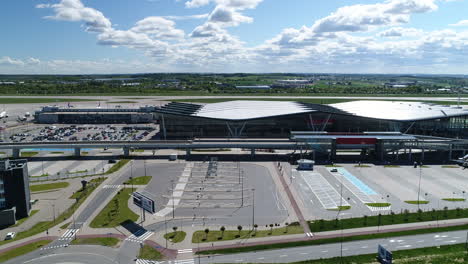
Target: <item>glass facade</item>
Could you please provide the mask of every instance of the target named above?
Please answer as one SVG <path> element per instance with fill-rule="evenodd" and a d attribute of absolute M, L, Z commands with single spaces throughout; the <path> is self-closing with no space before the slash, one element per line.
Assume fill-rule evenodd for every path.
<path fill-rule="evenodd" d="M 3 176 L 0 176 L 0 209 L 2 209 L 6 208 L 5 192 L 4 185 Z"/>
<path fill-rule="evenodd" d="M 368 118 L 350 115 L 331 114 L 320 112 L 288 115 L 241 121 L 223 120 L 181 115 L 164 114 L 161 118 L 161 135 L 163 139 L 165 132 L 168 139 L 188 139 L 200 137 L 209 138 L 285 138 L 289 137 L 291 131 L 320 131 L 345 133 L 372 132 L 370 131 L 387 132 L 398 132 L 421 135 L 426 135 L 448 137 L 468 138 L 468 117 L 464 116 L 411 122 L 405 121 L 406 122 Z"/>

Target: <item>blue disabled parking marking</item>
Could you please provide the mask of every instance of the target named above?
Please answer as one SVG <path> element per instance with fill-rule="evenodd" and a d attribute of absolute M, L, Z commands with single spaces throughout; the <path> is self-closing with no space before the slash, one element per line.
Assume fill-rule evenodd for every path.
<path fill-rule="evenodd" d="M 368 195 L 376 195 L 377 193 L 371 188 L 359 179 L 349 172 L 344 168 L 337 168 L 338 172 L 340 173 L 347 179 L 352 183 L 364 193 Z"/>

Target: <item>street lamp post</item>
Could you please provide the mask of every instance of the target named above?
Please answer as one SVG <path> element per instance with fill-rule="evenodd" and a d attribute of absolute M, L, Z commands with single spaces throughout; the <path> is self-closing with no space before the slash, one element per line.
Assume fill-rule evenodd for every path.
<path fill-rule="evenodd" d="M 167 231 L 167 215 L 165 215 L 165 246 L 166 250 L 168 246 Z"/>
<path fill-rule="evenodd" d="M 172 210 L 173 208 L 172 212 L 173 220 L 175 217 L 175 208 L 174 193 L 174 180 L 171 180 L 172 191 L 171 195 L 172 199 Z"/>
<path fill-rule="evenodd" d="M 418 211 L 420 210 L 420 193 L 421 185 L 422 171 L 422 167 L 423 165 L 421 161 L 420 166 L 419 180 L 418 185 L 418 195 L 417 199 Z"/>
<path fill-rule="evenodd" d="M 55 204 L 52 204 L 53 214 L 53 222 L 55 223 L 56 220 L 55 215 Z"/>
<path fill-rule="evenodd" d="M 252 228 L 254 228 L 255 222 L 255 188 L 252 188 L 252 196 L 253 194 L 252 198 L 253 196 L 252 201 Z"/>

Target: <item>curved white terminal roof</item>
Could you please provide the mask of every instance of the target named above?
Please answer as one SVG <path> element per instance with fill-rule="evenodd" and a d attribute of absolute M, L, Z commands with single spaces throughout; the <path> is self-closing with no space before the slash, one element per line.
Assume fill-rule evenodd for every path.
<path fill-rule="evenodd" d="M 468 109 L 439 105 L 430 104 L 422 102 L 394 101 L 369 101 L 355 101 L 342 103 L 332 104 L 329 105 L 353 115 L 371 118 L 404 121 L 414 121 L 428 119 L 435 119 L 453 116 L 468 115 Z"/>
<path fill-rule="evenodd" d="M 205 105 L 192 115 L 193 116 L 221 119 L 234 120 L 242 120 L 260 118 L 275 116 L 313 112 L 315 111 L 299 103 L 290 101 L 254 101 L 246 100 L 244 101 L 241 100 L 237 101 L 233 101 L 209 104 Z"/>

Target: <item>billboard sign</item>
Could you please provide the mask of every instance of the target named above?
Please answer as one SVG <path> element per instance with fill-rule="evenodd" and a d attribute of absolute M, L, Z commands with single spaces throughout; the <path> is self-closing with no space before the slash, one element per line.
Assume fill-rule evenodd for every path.
<path fill-rule="evenodd" d="M 385 248 L 379 244 L 378 247 L 378 253 L 377 260 L 382 264 L 392 264 L 392 261 L 393 257 L 391 251 L 389 251 Z"/>
<path fill-rule="evenodd" d="M 152 214 L 156 213 L 155 212 L 155 204 L 154 200 L 138 192 L 134 192 L 132 196 L 133 196 L 133 203 L 144 210 Z"/>

